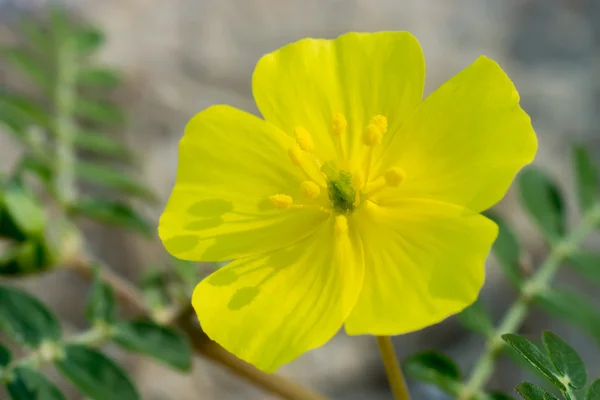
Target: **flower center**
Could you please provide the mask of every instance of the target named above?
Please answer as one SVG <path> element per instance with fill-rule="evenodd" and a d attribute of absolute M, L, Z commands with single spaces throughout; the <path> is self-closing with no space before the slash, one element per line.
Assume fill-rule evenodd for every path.
<path fill-rule="evenodd" d="M 306 180 L 300 183 L 300 188 L 305 200 L 298 205 L 290 195 L 280 194 L 273 195 L 268 198 L 274 206 L 281 209 L 294 208 L 313 208 L 329 213 L 334 213 L 340 221 L 345 221 L 345 216 L 350 214 L 358 208 L 361 202 L 370 198 L 382 190 L 399 186 L 405 178 L 404 170 L 396 167 L 390 168 L 374 179 L 370 178 L 374 147 L 381 144 L 383 136 L 387 130 L 387 119 L 381 115 L 373 116 L 365 128 L 362 139 L 364 144 L 367 148 L 363 162 L 363 168 L 352 173 L 348 172 L 348 161 L 345 156 L 343 136 L 347 134 L 348 122 L 342 114 L 333 114 L 331 128 L 331 134 L 336 144 L 338 156 L 337 162 L 332 160 L 322 164 L 314 154 L 315 144 L 309 131 L 300 126 L 296 127 L 293 132 L 296 139 L 296 144 L 288 150 L 291 162 L 300 169 Z M 330 205 L 325 207 L 321 196 L 326 188 Z M 325 179 L 325 185 L 322 179 L 314 179 L 311 173 L 311 169 L 313 175 L 319 171 Z M 338 231 L 344 231 L 342 222 Z"/>

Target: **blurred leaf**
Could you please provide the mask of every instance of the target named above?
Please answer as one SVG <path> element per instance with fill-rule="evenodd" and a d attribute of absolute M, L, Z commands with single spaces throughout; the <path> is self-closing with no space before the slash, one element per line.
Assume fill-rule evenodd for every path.
<path fill-rule="evenodd" d="M 76 116 L 95 123 L 109 124 L 112 125 L 123 125 L 125 122 L 125 113 L 120 107 L 111 102 L 104 100 L 90 100 L 79 98 L 75 106 L 75 112 Z"/>
<path fill-rule="evenodd" d="M 15 341 L 32 348 L 36 348 L 45 340 L 51 340 L 55 341 L 60 339 L 62 332 L 58 321 L 54 315 L 45 305 L 35 298 L 20 290 L 6 286 L 0 286 L 0 329 L 9 337 Z"/>
<path fill-rule="evenodd" d="M 520 192 L 521 201 L 528 212 L 533 219 L 543 235 L 549 242 L 553 242 L 565 234 L 565 209 L 563 200 L 559 189 L 551 179 L 541 170 L 535 167 L 531 166 L 524 169 L 518 178 L 518 184 Z"/>
<path fill-rule="evenodd" d="M 41 53 L 45 53 L 52 49 L 51 36 L 49 30 L 39 21 L 29 17 L 24 17 L 19 22 L 19 29 L 26 41 L 27 45 L 40 52 Z"/>
<path fill-rule="evenodd" d="M 473 304 L 462 311 L 458 316 L 458 320 L 468 329 L 481 334 L 486 337 L 489 337 L 494 334 L 494 328 L 493 323 L 487 311 L 480 300 L 476 300 Z"/>
<path fill-rule="evenodd" d="M 523 279 L 523 274 L 520 267 L 521 259 L 521 250 L 517 236 L 506 221 L 496 213 L 491 212 L 487 212 L 486 216 L 498 224 L 499 230 L 498 236 L 493 246 L 493 251 L 505 273 L 511 282 L 517 286 L 519 286 Z"/>
<path fill-rule="evenodd" d="M 139 281 L 139 285 L 145 300 L 152 310 L 156 310 L 164 308 L 169 303 L 170 299 L 167 293 L 167 281 L 165 272 L 161 268 L 151 267 L 147 267 L 143 270 Z"/>
<path fill-rule="evenodd" d="M 121 78 L 118 72 L 113 69 L 101 67 L 85 67 L 80 70 L 77 77 L 77 83 L 82 86 L 93 87 L 98 87 L 106 89 L 113 89 L 117 87 L 121 84 Z"/>
<path fill-rule="evenodd" d="M 585 400 L 600 400 L 600 379 L 597 379 L 591 383 L 586 394 Z"/>
<path fill-rule="evenodd" d="M 11 66 L 25 75 L 43 91 L 47 93 L 50 88 L 50 83 L 52 78 L 51 74 L 46 73 L 40 61 L 33 54 L 22 48 L 11 47 L 11 48 L 0 49 L 0 57 L 4 60 L 8 62 Z"/>
<path fill-rule="evenodd" d="M 87 183 L 91 183 L 119 190 L 125 194 L 134 195 L 152 201 L 156 199 L 155 195 L 148 187 L 141 183 L 135 178 L 130 176 L 122 171 L 107 166 L 83 162 L 79 162 L 76 167 L 76 173 L 79 178 Z"/>
<path fill-rule="evenodd" d="M 175 273 L 178 278 L 188 289 L 193 289 L 200 280 L 198 264 L 194 262 L 178 259 L 172 256 L 172 263 L 173 269 Z"/>
<path fill-rule="evenodd" d="M 40 240 L 31 240 L 24 242 L 14 243 L 7 248 L 4 252 L 0 254 L 0 275 L 9 276 L 21 276 L 46 271 L 54 266 L 54 261 L 50 252 Z"/>
<path fill-rule="evenodd" d="M 30 125 L 36 125 L 45 128 L 50 128 L 50 115 L 45 110 L 32 100 L 20 94 L 3 91 L 0 91 L 0 120 L 9 121 L 9 126 L 12 124 L 23 129 Z"/>
<path fill-rule="evenodd" d="M 104 134 L 89 132 L 80 132 L 74 136 L 74 143 L 77 148 L 87 151 L 106 156 L 126 158 L 127 159 L 131 157 L 131 153 L 127 147 L 124 144 L 109 137 Z"/>
<path fill-rule="evenodd" d="M 26 239 L 27 235 L 16 225 L 14 220 L 5 208 L 2 201 L 1 192 L 0 193 L 0 238 L 7 238 L 16 241 L 22 241 Z"/>
<path fill-rule="evenodd" d="M 128 321 L 120 323 L 116 326 L 114 340 L 116 343 L 129 350 L 147 355 L 176 369 L 183 371 L 189 370 L 191 366 L 192 352 L 186 337 L 172 329 L 158 325 L 150 321 Z"/>
<path fill-rule="evenodd" d="M 577 189 L 581 209 L 585 211 L 589 210 L 597 201 L 600 201 L 600 183 L 597 170 L 587 149 L 582 146 L 574 146 L 572 155 Z"/>
<path fill-rule="evenodd" d="M 135 387 L 125 372 L 113 361 L 101 353 L 93 349 L 79 345 L 67 345 L 64 349 L 64 358 L 56 361 L 55 364 L 59 371 L 87 396 L 94 400 L 138 400 L 140 397 Z"/>
<path fill-rule="evenodd" d="M 5 209 L 12 219 L 17 227 L 23 232 L 29 235 L 38 236 L 42 233 L 45 225 L 45 214 L 40 203 L 30 191 L 26 189 L 22 183 L 13 180 L 5 186 L 2 193 L 3 197 L 2 201 Z M 0 232 L 5 229 L 0 228 Z"/>
<path fill-rule="evenodd" d="M 543 333 L 543 341 L 551 360 L 559 373 L 569 379 L 569 385 L 575 389 L 579 389 L 585 386 L 587 379 L 586 367 L 580 357 L 575 350 L 558 336 L 551 332 L 547 331 Z"/>
<path fill-rule="evenodd" d="M 18 367 L 13 370 L 14 379 L 7 384 L 7 390 L 12 400 L 65 400 L 64 396 L 56 386 L 44 376 L 37 371 L 27 368 Z"/>
<path fill-rule="evenodd" d="M 0 344 L 0 371 L 2 366 L 3 367 L 9 364 L 12 358 L 12 354 L 11 354 L 10 350 L 1 343 Z"/>
<path fill-rule="evenodd" d="M 518 352 L 532 365 L 544 375 L 549 381 L 562 390 L 566 390 L 563 384 L 556 375 L 555 370 L 551 362 L 545 354 L 533 343 L 527 339 L 517 334 L 502 334 L 502 339 Z"/>
<path fill-rule="evenodd" d="M 591 252 L 579 251 L 569 256 L 570 264 L 582 275 L 586 278 L 600 285 L 600 254 Z"/>
<path fill-rule="evenodd" d="M 555 396 L 544 389 L 536 385 L 527 382 L 523 382 L 518 385 L 516 389 L 519 394 L 526 400 L 559 400 Z"/>
<path fill-rule="evenodd" d="M 94 198 L 82 198 L 73 205 L 71 211 L 97 221 L 110 225 L 119 226 L 139 233 L 147 237 L 151 237 L 155 235 L 155 226 L 129 205 L 121 202 Z"/>
<path fill-rule="evenodd" d="M 75 37 L 78 52 L 82 55 L 88 55 L 98 50 L 104 45 L 105 41 L 105 36 L 102 31 L 92 26 L 83 26 L 85 27 L 80 27 L 76 30 Z"/>
<path fill-rule="evenodd" d="M 116 310 L 113 289 L 103 282 L 100 276 L 100 266 L 94 266 L 94 279 L 87 302 L 86 311 L 86 318 L 92 323 L 96 323 L 100 321 L 110 323 L 114 322 L 116 319 Z"/>
<path fill-rule="evenodd" d="M 405 360 L 404 367 L 406 372 L 414 378 L 418 380 L 435 384 L 441 389 L 450 394 L 456 395 L 460 390 L 460 383 L 461 375 L 459 370 L 455 363 L 449 358 L 439 353 L 432 351 L 425 351 L 414 355 Z"/>
<path fill-rule="evenodd" d="M 547 313 L 555 317 L 569 322 L 579 326 L 590 334 L 600 343 L 600 311 L 595 308 L 592 301 L 573 291 L 556 288 L 552 288 L 544 291 L 538 295 L 539 304 Z"/>
<path fill-rule="evenodd" d="M 48 187 L 52 184 L 53 171 L 48 165 L 48 164 L 38 158 L 30 155 L 26 155 L 20 162 L 20 167 L 24 170 L 32 172 L 42 183 Z"/>

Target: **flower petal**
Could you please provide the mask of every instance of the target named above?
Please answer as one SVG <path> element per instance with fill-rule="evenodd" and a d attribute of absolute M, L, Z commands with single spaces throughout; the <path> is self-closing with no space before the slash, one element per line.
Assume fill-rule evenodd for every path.
<path fill-rule="evenodd" d="M 518 171 L 533 160 L 537 149 L 537 140 L 528 115 L 519 107 L 519 96 L 513 84 L 496 62 L 482 56 L 464 70 L 443 85 L 425 100 L 394 136 L 384 153 L 378 168 L 380 174 L 391 166 L 401 167 L 406 173 L 406 177 L 399 189 L 382 192 L 375 200 L 381 204 L 385 199 L 399 197 L 431 198 L 464 206 L 478 212 L 487 209 L 499 201 L 505 194 Z"/>
<path fill-rule="evenodd" d="M 361 233 L 365 258 L 365 274 L 363 288 L 355 307 L 346 321 L 345 328 L 349 334 L 395 335 L 414 331 L 439 322 L 447 317 L 460 311 L 475 300 L 484 282 L 484 262 L 497 235 L 497 226 L 490 220 L 465 208 L 438 201 L 402 199 L 387 207 L 380 206 L 368 201 L 356 215 L 357 227 Z"/>
<path fill-rule="evenodd" d="M 253 93 L 259 109 L 266 120 L 290 134 L 295 126 L 302 126 L 312 133 L 315 144 L 315 152 L 324 160 L 330 159 L 335 153 L 336 146 L 331 135 L 331 124 L 334 113 L 342 113 L 346 118 L 348 124 L 345 147 L 350 159 L 357 162 L 364 149 L 362 142 L 362 133 L 371 118 L 380 113 L 388 118 L 389 132 L 397 130 L 422 99 L 425 75 L 424 57 L 418 41 L 409 32 L 379 32 L 375 33 L 347 33 L 333 40 L 307 38 L 287 45 L 261 58 L 256 67 L 253 77 Z"/>
<path fill-rule="evenodd" d="M 277 209 L 269 202 L 268 197 L 281 192 L 301 201 L 301 182 L 305 179 L 288 158 L 287 150 L 293 145 L 293 140 L 274 127 L 254 116 L 228 106 L 214 106 L 196 115 L 187 126 L 179 147 L 179 161 L 176 183 L 159 224 L 159 235 L 169 253 L 179 258 L 197 261 L 220 261 L 267 252 L 293 244 L 313 233 L 327 217 L 326 213 L 313 209 Z"/>
<path fill-rule="evenodd" d="M 287 248 L 275 251 L 267 255 L 237 260 L 220 269 L 199 284 L 194 292 L 192 302 L 203 329 L 209 337 L 240 358 L 265 371 L 272 372 L 285 363 L 292 361 L 304 352 L 322 345 L 338 331 L 354 304 L 362 285 L 363 271 L 362 247 L 353 244 L 351 238 L 356 236 L 355 228 L 350 227 L 349 234 L 334 234 L 333 216 L 318 232 L 302 241 Z"/>

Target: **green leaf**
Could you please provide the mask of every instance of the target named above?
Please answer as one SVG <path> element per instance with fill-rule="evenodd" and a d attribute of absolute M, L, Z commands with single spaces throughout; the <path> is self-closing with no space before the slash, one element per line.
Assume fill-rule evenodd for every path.
<path fill-rule="evenodd" d="M 116 309 L 113 290 L 109 286 L 104 283 L 100 276 L 100 266 L 94 266 L 94 279 L 87 302 L 86 311 L 86 317 L 91 323 L 104 322 L 111 323 L 116 320 Z"/>
<path fill-rule="evenodd" d="M 489 392 L 491 393 L 487 393 L 487 398 L 490 400 L 514 400 L 514 398 L 513 397 L 501 392 Z"/>
<path fill-rule="evenodd" d="M 580 251 L 576 253 L 569 256 L 570 264 L 582 275 L 586 278 L 600 285 L 600 254 L 596 253 L 583 251 Z"/>
<path fill-rule="evenodd" d="M 552 288 L 544 291 L 538 295 L 538 300 L 541 307 L 549 314 L 555 317 L 577 325 L 581 328 L 586 331 L 600 343 L 600 311 L 595 308 L 592 301 L 573 291 L 557 288 Z"/>
<path fill-rule="evenodd" d="M 458 319 L 466 328 L 483 335 L 484 336 L 488 337 L 494 334 L 494 328 L 493 323 L 487 311 L 481 302 L 477 300 L 470 306 L 465 309 L 458 315 Z"/>
<path fill-rule="evenodd" d="M 565 208 L 561 193 L 557 185 L 541 170 L 535 167 L 531 166 L 523 170 L 518 179 L 518 185 L 520 192 L 521 201 L 528 212 L 533 219 L 543 235 L 548 241 L 553 242 L 565 234 Z"/>
<path fill-rule="evenodd" d="M 0 329 L 9 337 L 17 342 L 30 347 L 36 348 L 45 340 L 55 341 L 60 339 L 62 332 L 58 321 L 54 315 L 43 303 L 26 293 L 20 290 L 6 286 L 0 286 Z"/>
<path fill-rule="evenodd" d="M 94 400 L 138 400 L 140 397 L 135 387 L 125 372 L 113 361 L 101 353 L 93 349 L 79 345 L 67 345 L 64 349 L 64 358 L 56 361 L 55 364 L 59 371 L 75 385 L 83 393 Z"/>
<path fill-rule="evenodd" d="M 591 383 L 586 394 L 585 400 L 600 400 L 600 379 L 597 379 Z"/>
<path fill-rule="evenodd" d="M 543 334 L 543 341 L 550 358 L 558 372 L 569 379 L 569 385 L 575 389 L 579 389 L 585 386 L 587 379 L 587 374 L 585 365 L 576 351 L 558 336 L 546 330 Z"/>
<path fill-rule="evenodd" d="M 551 362 L 545 354 L 533 343 L 520 335 L 514 334 L 506 334 L 501 336 L 503 340 L 519 353 L 551 382 L 556 386 L 562 390 L 566 390 L 564 384 L 560 381 L 555 372 L 555 370 Z"/>
<path fill-rule="evenodd" d="M 459 369 L 451 359 L 437 352 L 431 351 L 424 351 L 416 354 L 408 358 L 405 362 L 404 368 L 409 375 L 418 380 L 434 384 L 446 392 L 453 395 L 457 395 L 461 388 L 460 385 L 461 375 Z"/>
<path fill-rule="evenodd" d="M 79 178 L 87 183 L 91 183 L 115 189 L 125 194 L 134 195 L 152 201 L 156 199 L 155 195 L 148 187 L 141 183 L 135 178 L 130 176 L 122 171 L 107 166 L 83 162 L 79 162 L 76 167 L 76 173 Z"/>
<path fill-rule="evenodd" d="M 54 267 L 54 260 L 50 251 L 41 240 L 30 240 L 30 241 L 15 243 L 8 247 L 4 252 L 0 254 L 0 275 L 7 276 L 22 276 L 42 272 Z"/>
<path fill-rule="evenodd" d="M 118 125 L 123 125 L 126 120 L 124 112 L 120 107 L 111 102 L 103 100 L 96 100 L 92 101 L 80 98 L 75 106 L 75 114 L 79 117 L 91 122 L 103 124 Z"/>
<path fill-rule="evenodd" d="M 572 153 L 576 184 L 581 210 L 588 211 L 597 201 L 600 201 L 600 182 L 598 178 L 598 172 L 587 149 L 583 146 L 575 146 Z"/>
<path fill-rule="evenodd" d="M 41 53 L 45 53 L 52 49 L 51 36 L 49 30 L 39 21 L 29 17 L 25 17 L 18 20 L 19 30 L 26 41 L 26 44 Z"/>
<path fill-rule="evenodd" d="M 82 86 L 87 87 L 98 87 L 106 89 L 113 89 L 117 87 L 121 84 L 121 78 L 118 72 L 113 69 L 101 67 L 88 67 L 80 70 L 77 77 L 77 83 Z"/>
<path fill-rule="evenodd" d="M 14 379 L 7 384 L 7 390 L 12 400 L 65 400 L 64 396 L 56 386 L 40 373 L 34 370 L 27 368 L 18 367 L 13 370 Z"/>
<path fill-rule="evenodd" d="M 0 371 L 2 366 L 3 367 L 9 364 L 12 358 L 12 355 L 9 349 L 1 343 L 0 344 Z"/>
<path fill-rule="evenodd" d="M 45 110 L 32 100 L 22 95 L 4 91 L 0 91 L 0 119 L 6 121 L 10 121 L 9 126 L 13 125 L 22 130 L 31 125 L 36 125 L 45 128 L 50 128 L 50 115 Z"/>
<path fill-rule="evenodd" d="M 82 55 L 88 55 L 100 49 L 104 45 L 105 41 L 105 36 L 102 31 L 92 26 L 85 26 L 77 29 L 75 34 L 75 38 L 77 46 L 77 51 Z"/>
<path fill-rule="evenodd" d="M 519 286 L 523 279 L 523 274 L 520 267 L 521 259 L 521 250 L 518 239 L 509 224 L 498 214 L 491 212 L 487 212 L 486 216 L 498 224 L 499 230 L 498 236 L 493 246 L 493 251 L 497 258 L 504 272 L 512 283 Z"/>
<path fill-rule="evenodd" d="M 102 199 L 90 198 L 82 198 L 77 201 L 77 203 L 72 206 L 71 211 L 75 213 L 100 222 L 105 224 L 117 226 L 137 232 L 147 237 L 151 237 L 155 235 L 155 226 L 128 204 L 122 202 Z"/>
<path fill-rule="evenodd" d="M 33 54 L 22 48 L 7 48 L 0 50 L 0 55 L 2 59 L 8 62 L 12 67 L 21 72 L 40 88 L 44 91 L 49 91 L 51 75 L 46 73 L 42 66 L 42 62 L 36 58 Z"/>
<path fill-rule="evenodd" d="M 42 233 L 45 225 L 45 215 L 41 205 L 31 192 L 25 188 L 23 184 L 17 181 L 13 181 L 4 187 L 3 194 L 3 199 L 4 207 L 16 225 L 23 232 L 29 235 L 38 236 Z"/>
<path fill-rule="evenodd" d="M 527 382 L 523 382 L 518 385 L 516 389 L 519 394 L 526 400 L 559 400 L 555 396 L 544 389 L 536 385 Z"/>
<path fill-rule="evenodd" d="M 74 143 L 76 147 L 82 150 L 92 152 L 100 155 L 123 158 L 127 159 L 131 158 L 131 153 L 127 147 L 124 144 L 109 137 L 104 134 L 92 132 L 79 132 L 74 137 Z"/>
<path fill-rule="evenodd" d="M 161 326 L 149 321 L 129 321 L 120 323 L 116 326 L 114 340 L 116 343 L 129 350 L 147 355 L 172 367 L 182 371 L 188 371 L 191 366 L 192 354 L 190 346 L 186 338 L 181 334 L 176 331 L 166 327 Z"/>

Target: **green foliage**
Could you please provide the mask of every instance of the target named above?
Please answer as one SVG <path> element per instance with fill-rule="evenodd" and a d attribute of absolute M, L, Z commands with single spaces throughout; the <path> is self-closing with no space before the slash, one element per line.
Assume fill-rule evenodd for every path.
<path fill-rule="evenodd" d="M 585 400 L 600 400 L 600 379 L 596 379 L 590 386 L 586 394 Z"/>
<path fill-rule="evenodd" d="M 527 382 L 523 382 L 518 385 L 516 389 L 519 394 L 526 400 L 559 400 L 555 396 L 544 389 L 536 385 Z"/>
<path fill-rule="evenodd" d="M 587 377 L 587 372 L 582 360 L 576 352 L 566 343 L 559 337 L 551 332 L 543 332 L 543 341 L 550 358 L 560 375 L 568 379 L 568 384 L 574 388 L 579 389 L 586 385 Z"/>
<path fill-rule="evenodd" d="M 484 336 L 489 337 L 493 335 L 494 331 L 493 323 L 486 309 L 480 301 L 477 301 L 461 312 L 458 316 L 459 321 L 467 328 Z"/>
<path fill-rule="evenodd" d="M 528 167 L 519 176 L 517 182 L 522 203 L 540 230 L 543 236 L 550 242 L 554 242 L 561 238 L 565 233 L 565 209 L 563 197 L 558 187 L 546 173 L 539 169 L 534 167 Z"/>
<path fill-rule="evenodd" d="M 407 373 L 414 378 L 426 382 L 433 383 L 447 393 L 455 395 L 458 394 L 460 387 L 461 374 L 458 368 L 450 358 L 434 351 L 426 351 L 414 355 L 407 359 L 404 366 Z"/>
<path fill-rule="evenodd" d="M 600 198 L 600 181 L 598 178 L 598 172 L 594 164 L 590 155 L 583 146 L 575 146 L 573 149 L 573 165 L 580 206 L 583 211 L 587 211 L 593 207 L 598 198 Z"/>
<path fill-rule="evenodd" d="M 516 235 L 512 230 L 508 223 L 497 213 L 487 212 L 486 216 L 498 224 L 499 230 L 498 236 L 493 246 L 493 251 L 499 261 L 500 265 L 503 269 L 505 274 L 514 285 L 519 286 L 523 279 L 523 273 L 521 267 L 521 255 L 522 253 L 518 239 Z"/>
<path fill-rule="evenodd" d="M 183 371 L 189 370 L 191 366 L 191 348 L 186 338 L 172 329 L 158 325 L 150 321 L 138 320 L 140 321 L 128 321 L 115 325 L 114 341 L 121 346 L 129 350 L 150 356 L 176 369 Z"/>
<path fill-rule="evenodd" d="M 41 374 L 32 369 L 28 368 L 19 367 L 12 370 L 13 376 L 6 386 L 7 390 L 12 400 L 65 400 L 64 396 L 57 387 Z"/>
<path fill-rule="evenodd" d="M 109 324 L 115 322 L 116 318 L 116 308 L 113 291 L 100 277 L 101 272 L 100 267 L 96 266 L 94 270 L 95 278 L 91 288 L 86 308 L 86 317 L 92 324 L 105 323 Z"/>

